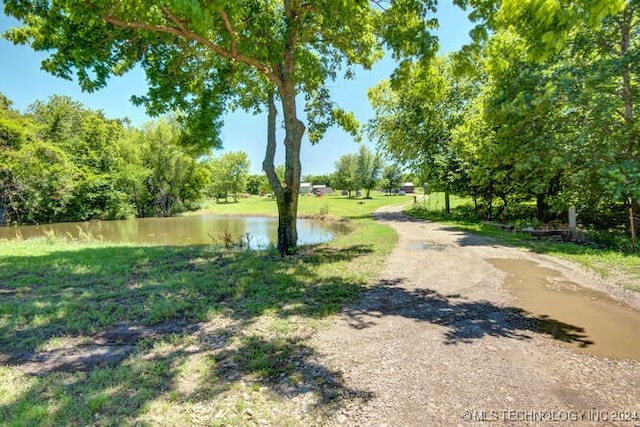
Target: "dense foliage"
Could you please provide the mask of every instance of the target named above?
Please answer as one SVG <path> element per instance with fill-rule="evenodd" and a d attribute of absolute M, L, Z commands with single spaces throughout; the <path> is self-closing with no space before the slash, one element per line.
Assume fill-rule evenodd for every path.
<path fill-rule="evenodd" d="M 294 250 L 297 243 L 296 217 L 301 175 L 300 152 L 303 135 L 307 130 L 311 141 L 318 142 L 329 126 L 339 125 L 351 133 L 357 133 L 357 124 L 353 114 L 343 111 L 330 100 L 329 84 L 342 69 L 347 77 L 352 77 L 355 64 L 368 68 L 382 56 L 382 47 L 385 43 L 400 62 L 430 54 L 436 45 L 429 31 L 438 25 L 428 15 L 433 12 L 436 1 L 398 0 L 383 2 L 328 0 L 283 0 L 186 2 L 181 0 L 120 2 L 106 1 L 81 2 L 70 0 L 52 2 L 6 0 L 5 12 L 21 21 L 22 26 L 8 31 L 4 36 L 16 43 L 27 44 L 50 55 L 43 65 L 48 72 L 67 78 L 76 75 L 83 89 L 91 91 L 104 86 L 110 75 L 120 75 L 138 65 L 145 71 L 150 87 L 146 95 L 135 99 L 141 104 L 145 104 L 152 115 L 183 110 L 185 127 L 192 143 L 211 147 L 220 144 L 218 133 L 223 115 L 230 108 L 239 107 L 249 111 L 269 110 L 264 167 L 277 200 L 279 215 L 278 246 L 282 255 Z M 285 173 L 282 180 L 275 171 L 274 156 L 278 145 L 285 150 Z M 281 107 L 284 136 L 279 144 L 276 137 L 276 102 Z M 302 104 L 306 114 L 306 123 L 302 121 L 298 104 Z"/>
<path fill-rule="evenodd" d="M 366 190 L 365 198 L 370 198 L 370 191 L 379 183 L 383 165 L 380 155 L 371 151 L 366 146 L 362 145 L 357 153 L 346 154 L 340 157 L 335 163 L 335 170 L 331 177 L 331 181 L 336 188 L 347 191 L 350 198 L 353 192 L 362 189 Z"/>
<path fill-rule="evenodd" d="M 174 119 L 163 119 L 136 129 L 125 121 L 106 118 L 101 112 L 89 110 L 67 97 L 54 96 L 47 101 L 34 103 L 26 114 L 22 114 L 12 109 L 10 101 L 3 97 L 0 106 L 0 223 L 39 223 L 57 221 L 76 221 L 92 219 L 115 219 L 133 216 L 168 216 L 194 206 L 201 197 L 202 191 L 209 179 L 207 171 L 196 159 L 201 153 L 182 143 L 184 132 Z"/>
<path fill-rule="evenodd" d="M 213 157 L 207 161 L 206 166 L 208 167 L 211 179 L 209 188 L 206 190 L 209 196 L 227 201 L 230 194 L 234 196 L 234 201 L 237 201 L 238 194 L 245 191 L 248 185 L 248 174 L 250 165 L 247 153 L 240 152 L 230 152 L 218 157 Z M 256 181 L 254 180 L 254 184 L 251 190 L 256 190 L 256 195 L 259 191 L 260 184 L 255 185 Z"/>
<path fill-rule="evenodd" d="M 603 227 L 628 224 L 629 207 L 634 206 L 637 213 L 640 196 L 640 145 L 636 113 L 639 86 L 640 4 L 635 1 L 589 1 L 577 0 L 558 2 L 541 0 L 497 2 L 479 0 L 466 2 L 486 13 L 485 36 L 473 47 L 446 58 L 439 58 L 427 64 L 413 63 L 394 81 L 381 83 L 368 94 L 377 114 L 369 126 L 370 133 L 384 150 L 423 176 L 431 188 L 473 198 L 479 217 L 491 219 L 535 218 L 542 222 L 564 217 L 569 206 L 576 206 L 583 223 Z"/>

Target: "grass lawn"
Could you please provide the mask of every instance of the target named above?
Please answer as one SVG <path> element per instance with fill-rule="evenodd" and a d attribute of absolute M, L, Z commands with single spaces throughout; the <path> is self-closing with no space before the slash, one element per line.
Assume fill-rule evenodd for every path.
<path fill-rule="evenodd" d="M 382 206 L 412 202 L 413 196 L 390 196 L 377 192 L 373 193 L 372 199 L 354 198 L 350 199 L 344 196 L 329 196 L 317 197 L 309 195 L 299 197 L 298 215 L 307 216 L 326 215 L 339 218 L 357 219 L 370 217 L 372 212 Z M 270 215 L 277 216 L 277 206 L 274 198 L 253 196 L 248 198 L 241 198 L 237 202 L 217 203 L 213 200 L 208 200 L 204 202 L 200 210 L 188 214 L 212 213 L 224 215 Z"/>
<path fill-rule="evenodd" d="M 227 251 L 209 246 L 174 247 L 113 244 L 90 241 L 65 241 L 49 238 L 19 241 L 0 241 L 0 425 L 243 425 L 261 423 L 272 425 L 297 425 L 316 422 L 334 412 L 342 394 L 356 392 L 345 388 L 339 374 L 317 364 L 306 341 L 312 332 L 326 325 L 330 317 L 373 283 L 386 255 L 398 239 L 392 230 L 369 219 L 371 212 L 378 206 L 411 198 L 381 196 L 363 202 L 338 198 L 302 198 L 300 212 L 314 214 L 327 209 L 330 215 L 351 217 L 353 231 L 327 244 L 302 248 L 296 256 L 284 259 L 271 252 Z M 257 198 L 215 207 L 217 213 L 274 214 L 275 202 Z M 295 412 L 301 402 L 307 402 L 306 413 Z"/>
<path fill-rule="evenodd" d="M 408 213 L 417 218 L 428 219 L 449 224 L 460 230 L 490 237 L 510 245 L 524 247 L 538 253 L 542 253 L 561 257 L 578 263 L 597 272 L 605 277 L 614 277 L 623 287 L 640 292 L 640 253 L 623 252 L 615 249 L 575 244 L 535 238 L 528 234 L 507 232 L 481 222 L 467 219 L 444 217 L 444 198 L 442 193 L 431 194 L 430 199 L 421 204 L 421 208 L 417 209 L 409 208 Z M 464 199 L 452 197 L 451 205 L 453 209 L 468 202 Z"/>

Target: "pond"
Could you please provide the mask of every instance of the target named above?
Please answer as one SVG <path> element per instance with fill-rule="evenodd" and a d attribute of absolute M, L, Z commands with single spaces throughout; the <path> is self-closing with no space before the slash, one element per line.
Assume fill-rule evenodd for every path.
<path fill-rule="evenodd" d="M 90 237 L 106 241 L 161 245 L 184 245 L 221 244 L 226 236 L 233 244 L 241 241 L 246 245 L 248 238 L 251 249 L 262 249 L 277 241 L 277 218 L 267 217 L 224 216 L 214 215 L 197 215 L 165 218 L 139 218 L 115 221 L 93 221 L 10 227 L 0 227 L 0 239 L 30 238 L 51 235 L 73 238 Z M 297 244 L 317 244 L 329 241 L 338 233 L 345 232 L 347 228 L 342 224 L 321 222 L 308 219 L 298 219 L 297 225 L 299 238 Z"/>

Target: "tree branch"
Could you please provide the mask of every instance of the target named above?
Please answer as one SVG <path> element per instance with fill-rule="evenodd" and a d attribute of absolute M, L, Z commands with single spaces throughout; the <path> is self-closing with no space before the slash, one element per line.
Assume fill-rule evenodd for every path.
<path fill-rule="evenodd" d="M 376 6 L 382 11 L 386 11 L 387 9 L 388 8 L 383 5 L 383 1 L 379 0 L 372 0 L 369 2 L 373 4 Z"/>
<path fill-rule="evenodd" d="M 187 31 L 183 24 L 166 6 L 162 6 L 161 8 L 167 17 L 176 24 L 183 34 L 187 33 Z"/>
<path fill-rule="evenodd" d="M 235 55 L 237 55 L 237 45 L 236 43 L 237 35 L 233 29 L 231 25 L 230 21 L 225 11 L 221 11 L 221 15 L 226 28 L 229 33 L 231 42 L 231 53 Z"/>
<path fill-rule="evenodd" d="M 167 9 L 163 6 L 163 10 L 169 19 L 175 23 L 179 28 L 169 26 L 136 21 L 126 21 L 111 15 L 104 15 L 103 19 L 107 22 L 117 27 L 126 28 L 137 30 L 144 30 L 159 33 L 168 34 L 188 40 L 197 42 L 211 50 L 217 54 L 227 59 L 236 60 L 252 67 L 265 76 L 269 81 L 278 86 L 281 86 L 282 82 L 281 78 L 274 73 L 267 64 L 263 63 L 255 58 L 227 50 L 214 43 L 210 40 L 188 29 Z"/>

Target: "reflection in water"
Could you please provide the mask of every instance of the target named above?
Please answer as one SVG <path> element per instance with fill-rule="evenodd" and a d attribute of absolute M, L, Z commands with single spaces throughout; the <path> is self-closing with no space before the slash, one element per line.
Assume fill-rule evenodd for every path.
<path fill-rule="evenodd" d="M 76 238 L 87 236 L 113 242 L 123 242 L 164 245 L 188 245 L 209 244 L 221 242 L 224 234 L 228 232 L 233 242 L 243 241 L 246 245 L 248 232 L 252 249 L 264 248 L 277 241 L 277 219 L 268 217 L 245 217 L 201 215 L 164 218 L 146 218 L 115 221 L 98 221 L 50 224 L 33 226 L 7 227 L 0 227 L 0 238 L 11 239 L 21 236 L 23 238 L 38 237 L 49 234 L 65 237 Z M 335 233 L 344 232 L 344 226 L 303 219 L 297 221 L 299 244 L 316 244 L 331 240 Z"/>
<path fill-rule="evenodd" d="M 581 339 L 564 339 L 561 335 L 555 338 L 571 343 L 581 351 L 591 354 L 640 360 L 640 313 L 600 292 L 583 288 L 576 284 L 567 280 L 557 271 L 539 266 L 532 261 L 508 259 L 490 259 L 489 263 L 508 274 L 505 284 L 510 292 L 517 300 L 517 306 L 546 321 L 547 326 L 552 326 L 554 322 L 560 324 L 564 323 L 579 327 Z"/>

